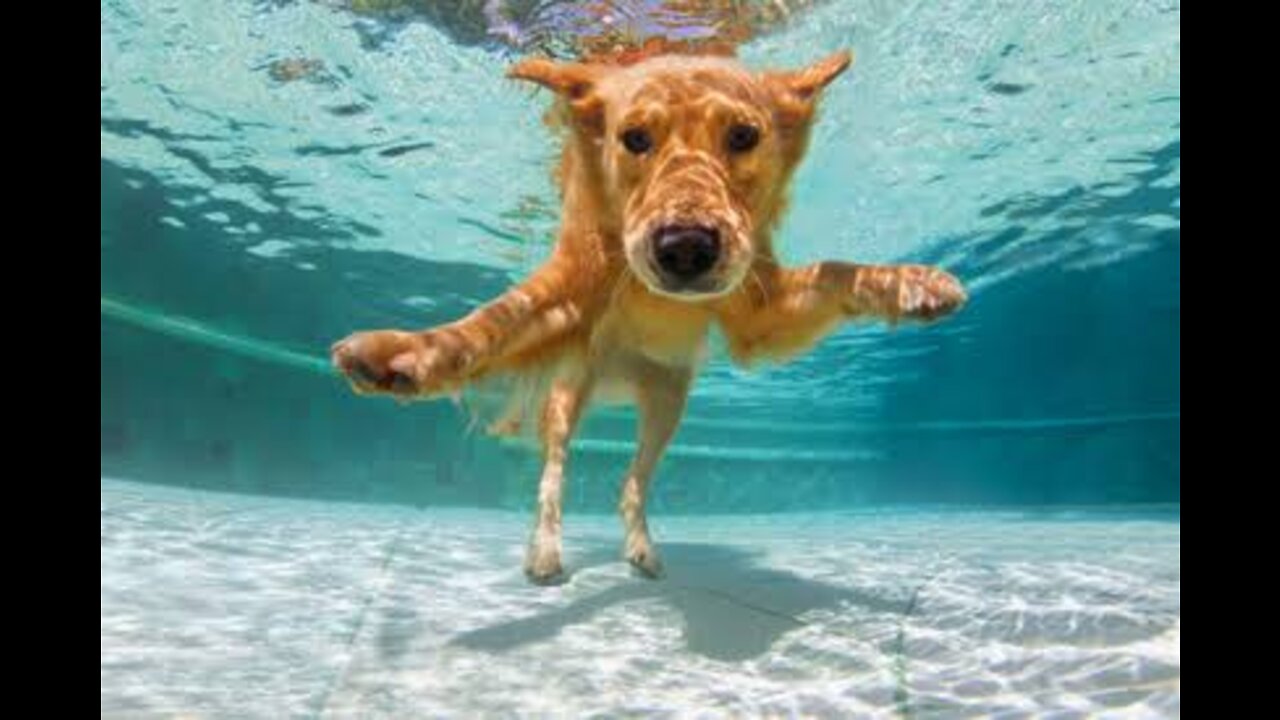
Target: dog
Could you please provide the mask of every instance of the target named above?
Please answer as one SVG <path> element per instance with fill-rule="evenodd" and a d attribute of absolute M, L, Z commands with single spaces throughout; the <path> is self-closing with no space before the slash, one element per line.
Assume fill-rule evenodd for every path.
<path fill-rule="evenodd" d="M 552 115 L 566 131 L 558 176 L 562 199 L 562 226 L 550 259 L 520 284 L 458 321 L 423 331 L 381 330 L 355 333 L 332 346 L 332 361 L 359 394 L 387 394 L 404 400 L 455 394 L 494 377 L 514 380 L 508 409 L 492 428 L 500 433 L 535 424 L 544 458 L 533 531 L 523 568 L 530 581 L 544 585 L 562 580 L 562 500 L 569 438 L 590 402 L 613 398 L 637 405 L 638 446 L 622 485 L 618 508 L 625 531 L 624 556 L 644 577 L 659 578 L 663 568 L 646 524 L 646 494 L 655 470 L 681 419 L 690 385 L 704 357 L 708 332 L 717 327 L 735 364 L 788 360 L 806 351 L 848 319 L 933 321 L 956 311 L 968 300 L 960 282 L 944 270 L 918 265 L 868 265 L 831 261 L 787 269 L 776 260 L 771 240 L 786 208 L 788 183 L 806 151 L 822 90 L 852 64 L 852 53 L 843 50 L 798 70 L 753 72 L 729 54 L 664 52 L 573 62 L 528 57 L 509 68 L 508 77 L 534 83 L 555 93 Z"/>

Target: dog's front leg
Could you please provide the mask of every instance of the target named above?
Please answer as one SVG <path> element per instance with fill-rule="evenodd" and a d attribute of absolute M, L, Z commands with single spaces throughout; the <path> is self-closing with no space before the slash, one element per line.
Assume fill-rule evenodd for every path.
<path fill-rule="evenodd" d="M 333 364 L 348 377 L 357 393 L 386 393 L 402 397 L 429 396 L 455 391 L 471 379 L 501 366 L 519 354 L 572 332 L 582 319 L 585 302 L 572 291 L 580 286 L 569 279 L 570 269 L 552 262 L 518 286 L 459 321 L 424 331 L 379 330 L 355 333 L 332 346 Z"/>
<path fill-rule="evenodd" d="M 968 299 L 961 284 L 955 277 L 940 269 L 919 265 L 862 265 L 839 262 L 824 262 L 807 267 L 791 269 L 756 269 L 753 273 L 754 282 L 745 285 L 743 293 L 724 305 L 720 319 L 735 360 L 746 362 L 762 358 L 784 360 L 808 349 L 843 321 L 856 318 L 876 318 L 894 323 L 904 320 L 932 321 L 954 312 Z"/>
<path fill-rule="evenodd" d="M 856 265 L 844 263 L 822 263 L 832 267 L 835 290 L 842 298 L 842 309 L 852 317 L 869 316 L 896 323 L 901 320 L 933 321 L 955 312 L 968 298 L 960 282 L 952 275 L 940 269 L 922 265 Z"/>
<path fill-rule="evenodd" d="M 530 580 L 539 584 L 551 584 L 563 577 L 562 556 L 562 505 L 569 441 L 590 395 L 592 386 L 589 374 L 556 380 L 548 394 L 541 418 L 541 432 L 545 463 L 539 486 L 535 525 L 525 561 L 525 573 Z"/>

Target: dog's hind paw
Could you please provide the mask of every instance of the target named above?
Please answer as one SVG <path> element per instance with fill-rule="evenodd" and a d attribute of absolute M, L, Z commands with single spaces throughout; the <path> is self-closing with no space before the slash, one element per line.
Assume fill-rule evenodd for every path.
<path fill-rule="evenodd" d="M 663 565 L 657 552 L 647 542 L 640 546 L 628 548 L 626 558 L 634 570 L 644 577 L 650 579 L 657 579 L 663 576 Z"/>
<path fill-rule="evenodd" d="M 540 585 L 553 585 L 562 583 L 565 579 L 561 558 L 560 550 L 535 544 L 529 549 L 524 568 L 525 575 L 532 583 Z"/>

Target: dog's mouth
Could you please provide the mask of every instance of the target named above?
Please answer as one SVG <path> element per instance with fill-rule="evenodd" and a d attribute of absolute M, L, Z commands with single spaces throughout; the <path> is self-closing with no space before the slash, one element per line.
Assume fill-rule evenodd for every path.
<path fill-rule="evenodd" d="M 727 224 L 690 221 L 649 223 L 646 228 L 629 238 L 627 255 L 629 263 L 640 279 L 655 293 L 688 301 L 707 299 L 727 294 L 736 287 L 744 273 L 738 269 L 746 265 L 742 248 L 746 246 Z"/>

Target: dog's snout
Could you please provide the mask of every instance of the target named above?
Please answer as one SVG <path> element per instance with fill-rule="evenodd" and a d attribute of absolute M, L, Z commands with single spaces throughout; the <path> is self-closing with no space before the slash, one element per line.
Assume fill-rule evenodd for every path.
<path fill-rule="evenodd" d="M 658 267 L 671 278 L 681 281 L 691 281 L 707 273 L 716 263 L 720 255 L 721 246 L 719 232 L 714 228 L 698 226 L 666 226 L 657 230 L 653 237 L 653 252 Z"/>

